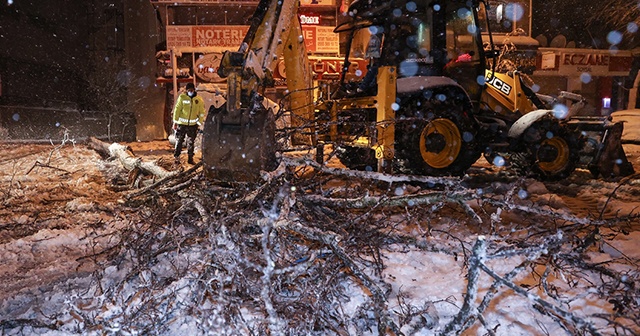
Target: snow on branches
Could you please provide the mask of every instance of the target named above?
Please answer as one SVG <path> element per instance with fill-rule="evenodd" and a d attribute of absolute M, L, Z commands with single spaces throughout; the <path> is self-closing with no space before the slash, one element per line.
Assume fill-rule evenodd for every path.
<path fill-rule="evenodd" d="M 85 279 L 85 285 L 66 291 L 65 309 L 0 321 L 0 330 L 56 330 L 88 334 L 157 335 L 457 335 L 471 333 L 502 335 L 512 333 L 549 334 L 637 334 L 640 330 L 640 275 L 638 251 L 627 249 L 638 236 L 637 215 L 600 211 L 598 217 L 572 212 L 550 199 L 558 196 L 539 186 L 545 192 L 534 193 L 529 179 L 497 177 L 481 186 L 473 177 L 443 178 L 383 174 L 325 167 L 303 160 L 284 160 L 280 168 L 256 184 L 205 179 L 199 167 L 161 178 L 141 188 L 119 192 L 121 206 L 136 214 L 127 225 L 109 233 L 110 246 L 95 254 L 96 269 Z M 631 183 L 624 188 L 638 188 Z"/>

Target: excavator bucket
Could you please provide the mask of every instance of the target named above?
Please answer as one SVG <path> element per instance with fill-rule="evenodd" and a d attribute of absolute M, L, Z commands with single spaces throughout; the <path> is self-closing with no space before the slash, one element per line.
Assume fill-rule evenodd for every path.
<path fill-rule="evenodd" d="M 584 151 L 590 156 L 587 167 L 592 174 L 596 177 L 600 175 L 605 178 L 620 176 L 627 176 L 635 173 L 633 166 L 628 160 L 622 146 L 622 135 L 624 127 L 623 122 L 611 122 L 609 118 L 603 117 L 581 117 L 578 116 L 570 118 L 569 125 L 582 133 L 587 139 L 585 147 L 591 149 Z"/>
<path fill-rule="evenodd" d="M 210 110 L 205 121 L 202 140 L 202 158 L 206 177 L 228 181 L 256 182 L 260 177 L 260 172 L 274 170 L 277 166 L 276 156 L 275 125 L 273 112 L 258 103 L 252 103 L 249 111 L 244 111 L 236 122 L 227 122 L 227 117 L 226 103 L 219 108 Z"/>
<path fill-rule="evenodd" d="M 597 171 L 604 177 L 623 176 L 627 176 L 635 173 L 633 166 L 628 160 L 622 146 L 621 139 L 624 127 L 622 122 L 617 122 L 605 127 L 602 144 L 601 145 L 601 151 L 594 161 L 595 168 L 590 169 L 595 176 Z"/>
<path fill-rule="evenodd" d="M 311 72 L 299 19 L 297 14 L 299 1 L 279 0 L 260 0 L 254 14 L 250 20 L 251 24 L 237 52 L 227 51 L 223 54 L 217 73 L 222 78 L 226 78 L 227 86 L 225 99 L 226 103 L 219 108 L 210 110 L 205 121 L 202 147 L 203 163 L 208 177 L 218 178 L 227 181 L 238 181 L 257 182 L 262 171 L 271 171 L 277 168 L 274 113 L 278 106 L 263 95 L 265 89 L 274 85 L 273 75 L 278 66 L 280 55 L 284 58 L 287 87 L 295 103 L 291 103 L 291 108 L 296 110 L 295 116 L 300 116 L 302 120 L 313 120 L 313 78 Z M 302 126 L 296 118 L 292 125 L 297 127 Z"/>

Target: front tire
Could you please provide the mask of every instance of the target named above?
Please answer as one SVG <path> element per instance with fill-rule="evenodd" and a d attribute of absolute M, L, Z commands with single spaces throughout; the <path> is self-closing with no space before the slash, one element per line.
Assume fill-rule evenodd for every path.
<path fill-rule="evenodd" d="M 566 178 L 575 170 L 576 164 L 579 160 L 580 141 L 580 136 L 574 132 L 567 128 L 551 117 L 547 117 L 531 125 L 523 134 L 522 139 L 528 162 L 534 175 L 539 178 L 545 180 L 558 180 Z"/>

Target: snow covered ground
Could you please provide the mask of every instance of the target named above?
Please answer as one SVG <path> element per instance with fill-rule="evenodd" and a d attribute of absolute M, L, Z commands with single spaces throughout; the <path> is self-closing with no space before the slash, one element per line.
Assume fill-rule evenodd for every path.
<path fill-rule="evenodd" d="M 62 145 L 0 144 L 0 178 L 0 335 L 124 335 L 147 334 L 180 335 L 249 335 L 268 330 L 273 334 L 297 334 L 301 329 L 315 335 L 376 335 L 385 315 L 390 323 L 382 332 L 392 336 L 394 326 L 407 335 L 433 335 L 458 330 L 457 318 L 464 319 L 465 297 L 478 291 L 470 302 L 472 314 L 482 307 L 481 319 L 462 333 L 466 335 L 557 335 L 579 333 L 640 334 L 638 311 L 628 312 L 640 306 L 640 243 L 640 176 L 608 181 L 592 179 L 587 171 L 578 171 L 565 181 L 551 182 L 509 178 L 480 161 L 464 181 L 464 189 L 450 188 L 437 193 L 441 198 L 456 192 L 478 197 L 463 200 L 467 207 L 448 202 L 406 207 L 401 211 L 384 210 L 374 216 L 350 217 L 378 221 L 387 232 L 379 254 L 364 252 L 351 268 L 340 254 L 352 241 L 313 247 L 288 236 L 253 233 L 258 245 L 239 247 L 231 232 L 237 220 L 223 208 L 207 208 L 210 220 L 222 225 L 206 227 L 207 221 L 184 210 L 197 207 L 194 200 L 184 195 L 176 208 L 168 203 L 168 197 L 152 197 L 142 204 L 131 204 L 114 185 L 122 170 L 117 161 L 105 160 L 86 146 L 69 143 Z M 305 297 L 325 304 L 317 309 L 332 312 L 336 325 L 321 319 L 296 330 L 286 326 Z M 170 147 L 166 142 L 129 144 L 144 161 L 170 157 Z M 366 195 L 367 185 L 327 179 L 315 186 L 326 196 L 359 190 Z M 417 200 L 431 191 L 423 184 L 397 183 L 392 194 Z M 319 268 L 336 273 L 324 286 L 300 285 L 301 272 L 316 272 Z M 289 267 L 273 261 L 285 254 L 282 242 L 293 242 L 304 256 Z M 281 210 L 276 221 L 261 225 L 262 231 L 288 229 L 305 214 L 301 211 L 281 222 Z M 473 263 L 480 263 L 505 280 L 495 291 L 491 288 L 497 279 L 481 269 L 470 287 L 469 283 Z M 255 251 L 258 246 L 273 246 L 273 256 L 264 255 L 265 263 L 247 259 L 240 253 Z M 640 145 L 624 145 L 631 162 L 640 172 Z M 627 136 L 640 138 L 640 127 L 627 127 Z M 228 269 L 243 269 L 246 278 L 231 277 Z M 284 290 L 280 277 L 296 274 Z M 296 196 L 300 204 L 306 195 L 301 185 Z M 481 221 L 472 220 L 464 211 L 475 212 Z M 239 288 L 242 282 L 266 287 Z M 202 293 L 204 281 L 211 286 L 211 292 Z M 327 292 L 302 293 L 327 287 Z M 482 299 L 494 298 L 483 308 Z M 126 245 L 138 242 L 150 243 L 143 246 Z M 173 245 L 166 241 L 185 237 Z M 161 246 L 179 246 L 167 251 Z M 146 249 L 154 254 L 143 258 Z M 297 205 L 289 198 L 292 209 Z"/>
<path fill-rule="evenodd" d="M 627 141 L 636 143 L 640 143 L 640 109 L 633 109 L 631 110 L 627 110 L 617 111 L 611 114 L 613 121 L 616 122 L 620 121 L 624 123 L 624 130 L 622 136 L 623 141 Z"/>

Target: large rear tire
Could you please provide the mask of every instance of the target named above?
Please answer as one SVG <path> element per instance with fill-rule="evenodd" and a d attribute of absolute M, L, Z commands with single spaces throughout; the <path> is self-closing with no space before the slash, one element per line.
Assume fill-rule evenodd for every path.
<path fill-rule="evenodd" d="M 422 96 L 403 99 L 396 124 L 396 156 L 403 164 L 401 168 L 415 174 L 429 175 L 433 176 L 460 175 L 464 174 L 469 167 L 478 160 L 481 154 L 477 140 L 476 133 L 477 129 L 475 121 L 469 114 L 472 108 L 466 94 L 458 88 L 451 87 L 425 91 Z"/>

